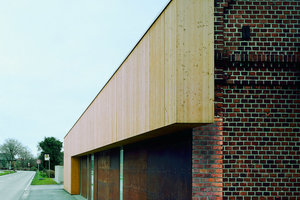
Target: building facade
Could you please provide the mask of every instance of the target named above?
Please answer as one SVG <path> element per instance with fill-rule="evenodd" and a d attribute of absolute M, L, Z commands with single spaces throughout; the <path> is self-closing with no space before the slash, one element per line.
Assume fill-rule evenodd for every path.
<path fill-rule="evenodd" d="M 294 0 L 213 0 L 173 0 L 167 6 L 113 76 L 65 137 L 65 189 L 72 194 L 79 194 L 88 199 L 151 199 L 155 200 L 178 199 L 232 199 L 299 199 L 300 193 L 300 121 L 300 92 L 299 88 L 300 70 L 299 32 L 300 28 L 300 1 Z"/>
<path fill-rule="evenodd" d="M 209 0 L 198 1 L 174 0 L 169 3 L 90 105 L 64 138 L 64 185 L 66 190 L 72 194 L 79 194 L 88 199 L 192 199 L 192 128 L 214 123 L 214 40 L 213 25 L 214 9 L 213 2 Z"/>

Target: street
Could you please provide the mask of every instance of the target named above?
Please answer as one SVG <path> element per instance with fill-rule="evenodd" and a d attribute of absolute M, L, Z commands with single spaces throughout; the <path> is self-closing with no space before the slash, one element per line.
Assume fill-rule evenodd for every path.
<path fill-rule="evenodd" d="M 29 171 L 18 171 L 17 173 L 1 176 L 0 177 L 0 199 L 11 200 L 19 200 L 27 186 L 30 185 L 32 179 L 35 174 L 35 172 Z"/>

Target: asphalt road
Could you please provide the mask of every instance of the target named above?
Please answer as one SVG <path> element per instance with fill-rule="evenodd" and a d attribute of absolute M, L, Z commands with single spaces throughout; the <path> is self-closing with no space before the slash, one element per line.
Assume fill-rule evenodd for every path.
<path fill-rule="evenodd" d="M 19 200 L 21 196 L 22 196 L 24 191 L 30 184 L 32 179 L 35 174 L 35 172 L 29 171 L 18 171 L 17 173 L 1 176 L 0 177 L 0 199 L 11 200 Z"/>

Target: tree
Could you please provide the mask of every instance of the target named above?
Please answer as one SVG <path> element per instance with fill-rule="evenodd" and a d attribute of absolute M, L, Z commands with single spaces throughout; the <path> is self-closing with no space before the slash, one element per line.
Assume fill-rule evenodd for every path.
<path fill-rule="evenodd" d="M 29 167 L 34 165 L 35 164 L 34 161 L 34 157 L 28 148 L 29 147 L 23 147 L 20 151 L 18 155 L 19 159 L 17 160 L 17 164 L 18 168 L 29 168 Z M 28 163 L 30 163 L 30 166 L 28 166 Z"/>
<path fill-rule="evenodd" d="M 16 156 L 19 154 L 23 147 L 21 143 L 15 139 L 6 139 L 3 145 L 0 146 L 0 152 L 3 153 L 8 163 L 14 167 L 14 161 L 16 160 Z"/>
<path fill-rule="evenodd" d="M 7 161 L 4 153 L 0 153 L 0 169 L 5 168 L 7 168 Z"/>
<path fill-rule="evenodd" d="M 39 142 L 38 147 L 39 150 L 41 150 L 41 154 L 40 154 L 39 158 L 42 162 L 41 164 L 44 168 L 48 168 L 48 161 L 45 162 L 44 160 L 44 156 L 45 154 L 49 154 L 50 158 L 50 168 L 53 169 L 54 169 L 55 165 L 58 165 L 62 163 L 63 159 L 63 155 L 61 151 L 62 149 L 62 142 L 61 142 L 57 139 L 53 137 L 45 137 L 43 141 Z"/>

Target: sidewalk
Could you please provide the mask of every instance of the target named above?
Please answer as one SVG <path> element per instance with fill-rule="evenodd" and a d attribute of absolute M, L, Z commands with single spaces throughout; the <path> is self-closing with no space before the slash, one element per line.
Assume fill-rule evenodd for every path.
<path fill-rule="evenodd" d="M 80 196 L 76 195 L 73 196 L 68 193 L 63 189 L 63 185 L 30 185 L 28 189 L 25 190 L 23 195 L 21 199 L 19 200 L 83 200 L 85 199 Z"/>

